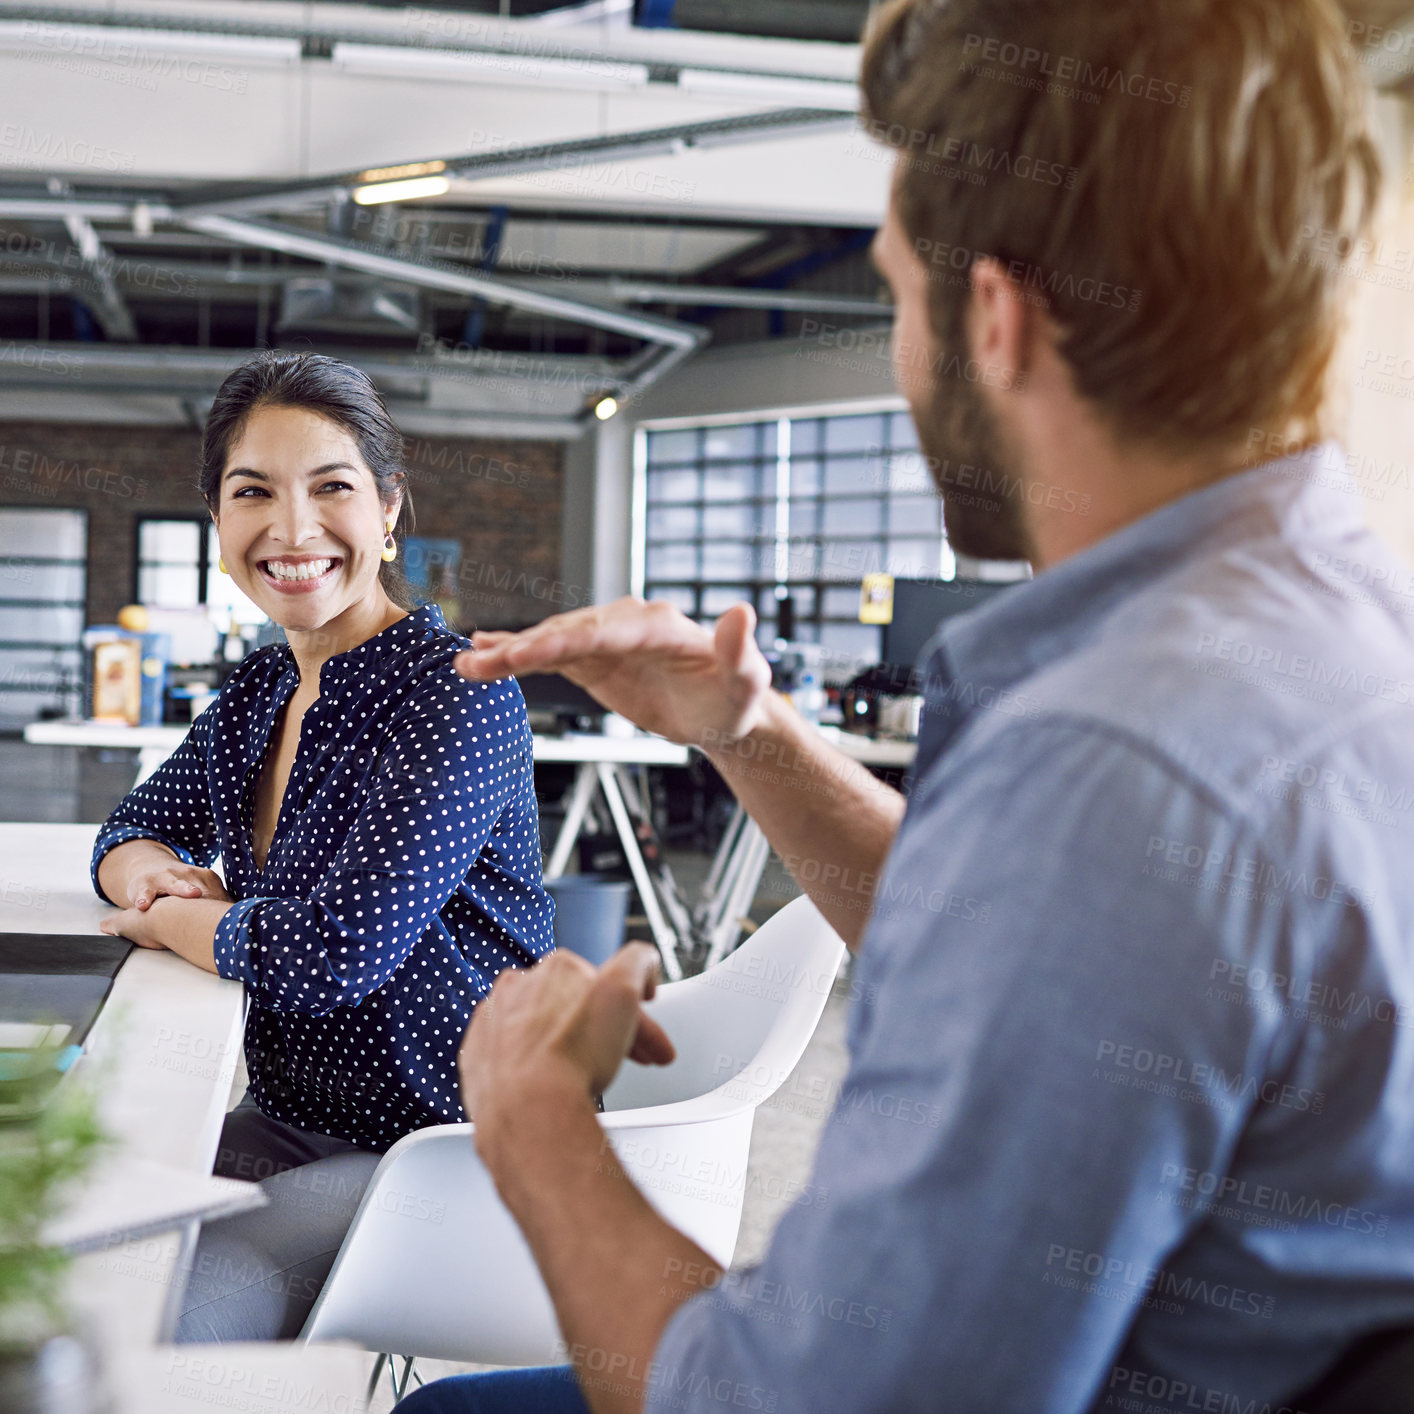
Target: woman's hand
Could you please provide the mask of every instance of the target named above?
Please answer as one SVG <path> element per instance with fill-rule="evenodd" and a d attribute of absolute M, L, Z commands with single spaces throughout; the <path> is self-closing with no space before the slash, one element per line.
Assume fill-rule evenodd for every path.
<path fill-rule="evenodd" d="M 108 935 L 121 937 L 141 947 L 156 950 L 166 950 L 167 944 L 159 939 L 157 932 L 158 919 L 162 916 L 163 909 L 154 909 L 150 903 L 146 908 L 131 907 L 106 916 L 99 922 L 99 930 Z"/>
<path fill-rule="evenodd" d="M 131 907 L 106 916 L 100 923 L 100 932 L 125 938 L 143 948 L 169 950 L 210 973 L 218 973 L 214 952 L 214 937 L 220 922 L 233 902 L 228 899 L 195 898 L 168 894 L 152 900 L 145 909 Z"/>
<path fill-rule="evenodd" d="M 208 898 L 227 903 L 234 902 L 220 877 L 214 871 L 186 864 L 173 857 L 169 863 L 145 864 L 127 880 L 127 891 L 133 910 L 146 911 L 156 899 L 165 895 L 185 899 Z"/>
<path fill-rule="evenodd" d="M 522 633 L 486 632 L 475 634 L 476 651 L 455 658 L 456 670 L 472 681 L 540 672 L 558 672 L 585 689 L 606 707 L 671 740 L 708 749 L 736 741 L 763 720 L 771 683 L 770 668 L 755 642 L 755 612 L 744 602 L 727 610 L 711 633 L 665 602 L 648 603 L 629 596 L 608 605 L 557 615 Z"/>

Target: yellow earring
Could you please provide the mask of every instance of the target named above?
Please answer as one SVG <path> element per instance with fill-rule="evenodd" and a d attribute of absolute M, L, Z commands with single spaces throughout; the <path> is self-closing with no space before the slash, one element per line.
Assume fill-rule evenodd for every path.
<path fill-rule="evenodd" d="M 383 561 L 390 563 L 396 559 L 397 553 L 397 546 L 392 534 L 392 523 L 388 522 L 386 526 L 386 539 L 381 553 Z"/>
<path fill-rule="evenodd" d="M 229 572 L 223 558 L 218 556 L 218 568 L 221 574 L 228 574 Z"/>

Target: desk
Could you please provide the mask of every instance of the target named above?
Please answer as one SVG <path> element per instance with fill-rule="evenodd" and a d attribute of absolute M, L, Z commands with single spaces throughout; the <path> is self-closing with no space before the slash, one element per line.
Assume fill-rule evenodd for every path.
<path fill-rule="evenodd" d="M 126 961 L 70 1075 L 94 1080 L 102 1122 L 122 1152 L 203 1174 L 211 1172 L 241 1042 L 244 996 L 241 984 L 202 971 L 170 952 L 136 950 Z M 183 1233 L 172 1232 L 76 1259 L 72 1269 L 71 1294 L 75 1310 L 90 1323 L 107 1364 L 117 1375 L 120 1414 L 202 1407 L 211 1390 L 182 1403 L 180 1393 L 144 1383 L 180 1373 L 185 1355 L 153 1349 L 171 1330 Z M 111 910 L 91 892 L 88 865 L 97 825 L 0 824 L 0 930 L 45 933 L 97 933 L 99 920 Z M 310 1348 L 311 1368 L 338 1383 L 347 1409 L 361 1408 L 363 1360 L 319 1361 L 326 1352 Z M 266 1356 L 245 1346 L 251 1369 L 266 1369 Z"/>
<path fill-rule="evenodd" d="M 686 766 L 691 758 L 688 748 L 657 737 L 642 735 L 621 738 L 586 734 L 568 734 L 558 737 L 535 735 L 533 749 L 536 763 L 574 763 L 577 769 L 565 816 L 543 871 L 548 881 L 561 877 L 595 796 L 602 795 L 616 831 L 669 980 L 679 980 L 684 975 L 678 951 L 690 943 L 691 920 L 659 849 L 657 877 L 648 869 L 630 811 L 652 829 L 647 802 L 642 800 L 628 767 L 655 765 Z"/>
<path fill-rule="evenodd" d="M 817 729 L 829 743 L 865 766 L 878 769 L 905 769 L 912 765 L 917 751 L 917 742 L 913 740 L 877 739 L 846 732 L 835 726 L 823 726 Z"/>
<path fill-rule="evenodd" d="M 136 727 L 79 720 L 35 721 L 24 728 L 24 740 L 32 744 L 138 749 L 140 766 L 133 785 L 141 784 L 178 748 L 190 729 L 186 726 L 156 726 Z"/>
<path fill-rule="evenodd" d="M 695 915 L 700 943 L 705 947 L 705 965 L 710 967 L 722 959 L 735 945 L 743 918 L 749 910 L 769 858 L 769 846 L 759 827 L 738 803 L 734 811 L 704 887 L 704 901 Z M 916 757 L 917 742 L 867 738 L 832 726 L 818 726 L 819 734 L 831 745 L 859 763 L 873 769 L 907 769 Z"/>

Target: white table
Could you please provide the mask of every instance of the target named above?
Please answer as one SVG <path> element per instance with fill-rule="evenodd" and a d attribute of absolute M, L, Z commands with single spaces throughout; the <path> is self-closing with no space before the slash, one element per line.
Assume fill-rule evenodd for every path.
<path fill-rule="evenodd" d="M 32 744 L 137 749 L 139 753 L 139 768 L 134 784 L 141 784 L 172 754 L 186 737 L 190 727 L 178 726 L 161 726 L 135 727 L 82 720 L 55 720 L 29 723 L 24 730 L 24 740 Z"/>
<path fill-rule="evenodd" d="M 739 803 L 734 811 L 704 886 L 704 904 L 696 916 L 699 935 L 706 946 L 706 966 L 715 965 L 733 948 L 740 933 L 741 923 L 752 903 L 769 859 L 770 849 L 762 831 Z M 835 726 L 817 726 L 817 730 L 826 741 L 857 762 L 873 769 L 904 769 L 911 765 L 916 755 L 917 742 L 870 738 L 844 731 Z"/>
<path fill-rule="evenodd" d="M 240 984 L 204 972 L 171 953 L 137 949 L 124 963 L 70 1076 L 93 1081 L 100 1096 L 100 1118 L 121 1152 L 202 1174 L 210 1173 L 232 1084 L 241 1038 L 244 995 Z M 105 1363 L 116 1372 L 120 1414 L 206 1408 L 214 1393 L 179 1379 L 188 1351 L 162 1351 L 179 1296 L 178 1275 L 184 1233 L 176 1231 L 75 1259 L 70 1297 L 100 1342 Z M 89 858 L 98 826 L 0 823 L 0 931 L 95 935 L 101 918 L 112 911 L 93 894 L 89 880 Z M 329 1407 L 361 1409 L 364 1360 L 360 1352 L 311 1348 L 304 1354 L 310 1371 L 337 1384 L 342 1402 Z M 243 1347 L 250 1372 L 266 1370 L 280 1348 Z M 195 1392 L 188 1401 L 177 1385 L 190 1385 Z"/>
<path fill-rule="evenodd" d="M 827 741 L 855 760 L 868 767 L 884 769 L 905 769 L 913 764 L 917 750 L 917 741 L 882 738 L 877 739 L 846 732 L 836 726 L 823 726 L 817 729 Z"/>

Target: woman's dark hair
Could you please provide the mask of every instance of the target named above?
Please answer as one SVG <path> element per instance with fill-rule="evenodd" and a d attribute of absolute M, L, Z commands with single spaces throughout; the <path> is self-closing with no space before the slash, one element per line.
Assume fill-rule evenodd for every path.
<path fill-rule="evenodd" d="M 401 511 L 394 537 L 400 548 L 407 532 L 413 528 L 413 507 L 403 464 L 404 442 L 373 380 L 359 368 L 318 353 L 265 350 L 246 361 L 223 381 L 208 415 L 203 432 L 199 488 L 213 515 L 217 510 L 221 477 L 232 445 L 239 438 L 251 414 L 264 407 L 293 407 L 324 416 L 354 437 L 362 457 L 372 474 L 383 505 L 401 496 Z M 414 611 L 419 605 L 403 571 L 401 558 L 381 566 L 380 582 L 389 599 L 404 610 Z"/>

